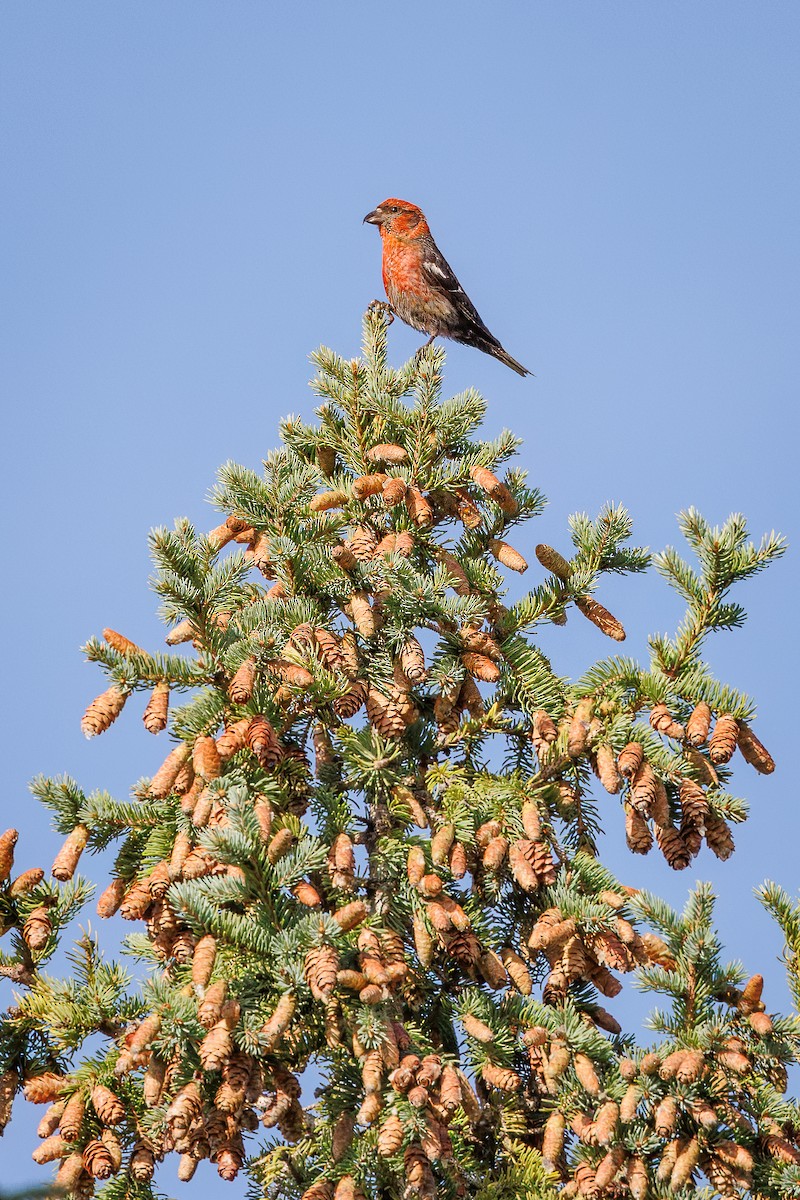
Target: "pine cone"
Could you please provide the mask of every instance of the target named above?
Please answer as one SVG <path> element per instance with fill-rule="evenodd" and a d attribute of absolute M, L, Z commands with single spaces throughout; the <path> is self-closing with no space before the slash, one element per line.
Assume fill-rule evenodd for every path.
<path fill-rule="evenodd" d="M 753 732 L 747 723 L 740 720 L 738 724 L 738 747 L 745 760 L 761 774 L 771 774 L 775 768 L 775 763 L 771 755 Z"/>
<path fill-rule="evenodd" d="M 344 719 L 348 719 L 354 716 L 364 704 L 367 698 L 369 688 L 366 680 L 355 680 L 349 690 L 335 700 L 333 705 L 335 713 Z"/>
<path fill-rule="evenodd" d="M 482 522 L 482 517 L 479 509 L 468 493 L 465 489 L 456 489 L 456 496 L 457 514 L 463 525 L 468 529 L 473 530 L 479 527 Z"/>
<path fill-rule="evenodd" d="M 700 830 L 704 829 L 705 821 L 709 811 L 707 798 L 702 788 L 691 779 L 683 779 L 679 790 L 683 822 Z"/>
<path fill-rule="evenodd" d="M 57 1194 L 70 1193 L 74 1195 L 83 1194 L 78 1192 L 83 1181 L 84 1171 L 83 1159 L 80 1152 L 73 1152 L 63 1159 L 54 1181 L 55 1186 L 58 1190 Z"/>
<path fill-rule="evenodd" d="M 169 795 L 182 769 L 191 755 L 191 748 L 183 742 L 172 750 L 151 780 L 148 790 L 150 796 L 157 799 L 162 799 Z"/>
<path fill-rule="evenodd" d="M 46 906 L 37 906 L 28 916 L 23 926 L 22 937 L 32 952 L 42 950 L 47 943 L 52 932 L 52 925 Z"/>
<path fill-rule="evenodd" d="M 4 832 L 0 838 L 0 882 L 4 881 L 9 878 L 13 867 L 14 851 L 19 835 L 16 829 L 10 828 Z"/>
<path fill-rule="evenodd" d="M 62 1090 L 68 1083 L 68 1078 L 51 1072 L 44 1072 L 25 1079 L 23 1085 L 23 1093 L 26 1100 L 33 1104 L 49 1103 L 56 1101 Z M 63 1105 L 67 1102 L 58 1101 Z"/>
<path fill-rule="evenodd" d="M 626 839 L 629 849 L 634 853 L 647 854 L 653 845 L 653 837 L 648 825 L 644 818 L 631 806 L 626 804 L 625 808 L 626 822 Z"/>
<path fill-rule="evenodd" d="M 288 1028 L 296 1009 L 297 1001 L 296 995 L 292 992 L 286 992 L 281 997 L 272 1015 L 260 1030 L 268 1048 L 272 1049 L 278 1042 Z"/>
<path fill-rule="evenodd" d="M 509 544 L 499 539 L 491 538 L 488 543 L 488 547 L 495 558 L 503 565 L 519 573 L 525 573 L 528 565 L 525 559 Z"/>
<path fill-rule="evenodd" d="M 197 777 L 206 782 L 216 779 L 221 773 L 221 762 L 214 737 L 202 736 L 197 738 L 194 744 L 192 755 L 193 768 Z"/>
<path fill-rule="evenodd" d="M 426 1156 L 418 1143 L 413 1143 L 406 1148 L 404 1155 L 404 1161 L 406 1181 L 409 1189 L 422 1200 L 435 1200 L 437 1191 L 435 1182 Z"/>
<path fill-rule="evenodd" d="M 236 704 L 245 704 L 251 699 L 256 677 L 256 664 L 254 658 L 247 658 L 240 665 L 228 685 L 228 693 L 232 701 Z"/>
<path fill-rule="evenodd" d="M 113 1159 L 106 1146 L 100 1139 L 92 1139 L 83 1147 L 83 1164 L 86 1171 L 93 1177 L 99 1179 L 107 1179 L 113 1174 Z"/>
<path fill-rule="evenodd" d="M 414 486 L 409 486 L 405 496 L 405 502 L 410 518 L 418 528 L 427 528 L 433 524 L 434 516 L 432 506 L 420 490 Z"/>
<path fill-rule="evenodd" d="M 402 478 L 396 477 L 390 477 L 384 483 L 382 489 L 382 497 L 386 507 L 394 507 L 404 501 L 407 491 L 407 484 Z"/>
<path fill-rule="evenodd" d="M 181 644 L 192 641 L 197 637 L 197 630 L 194 624 L 189 618 L 185 618 L 176 625 L 165 638 L 166 644 L 172 646 Z"/>
<path fill-rule="evenodd" d="M 353 622 L 361 637 L 368 641 L 374 636 L 377 628 L 374 613 L 369 601 L 367 593 L 363 591 L 356 591 L 351 594 L 349 604 Z"/>
<path fill-rule="evenodd" d="M 481 1074 L 486 1083 L 490 1086 L 506 1092 L 515 1091 L 520 1088 L 522 1081 L 520 1076 L 512 1070 L 498 1066 L 488 1061 L 482 1065 Z"/>
<path fill-rule="evenodd" d="M 91 1092 L 91 1101 L 97 1115 L 103 1125 L 110 1127 L 120 1124 L 124 1119 L 126 1111 L 124 1105 L 114 1092 L 103 1085 L 97 1084 Z"/>
<path fill-rule="evenodd" d="M 328 1180 L 318 1180 L 305 1190 L 300 1200 L 333 1200 L 333 1183 Z"/>
<path fill-rule="evenodd" d="M 81 722 L 81 730 L 87 738 L 91 738 L 107 730 L 120 714 L 126 701 L 128 694 L 117 685 L 113 685 L 92 701 L 85 712 Z"/>
<path fill-rule="evenodd" d="M 717 720 L 709 742 L 709 753 L 711 761 L 716 765 L 725 764 L 731 759 L 736 748 L 739 736 L 739 724 L 731 715 L 720 715 Z"/>
<path fill-rule="evenodd" d="M 647 816 L 654 811 L 658 798 L 658 781 L 649 763 L 645 759 L 632 778 L 629 793 L 629 800 L 632 807 L 643 816 Z"/>
<path fill-rule="evenodd" d="M 400 1151 L 404 1138 L 404 1128 L 400 1118 L 397 1114 L 391 1113 L 382 1124 L 378 1132 L 377 1149 L 380 1156 L 385 1158 L 392 1157 Z"/>
<path fill-rule="evenodd" d="M 167 727 L 170 690 L 169 684 L 165 682 L 159 682 L 154 688 L 143 715 L 143 723 L 148 732 L 155 735 Z"/>
<path fill-rule="evenodd" d="M 620 772 L 625 778 L 630 780 L 634 777 L 641 766 L 644 758 L 644 753 L 642 745 L 638 742 L 629 742 L 620 753 L 618 759 L 618 765 Z"/>
<path fill-rule="evenodd" d="M 414 635 L 410 633 L 400 652 L 399 660 L 401 668 L 411 684 L 420 684 L 424 682 L 427 676 L 424 655 L 421 645 Z"/>
<path fill-rule="evenodd" d="M 358 500 L 363 500 L 372 495 L 376 495 L 381 493 L 383 485 L 387 478 L 386 474 L 380 473 L 356 477 L 353 481 L 352 490 L 353 496 Z"/>
<path fill-rule="evenodd" d="M 620 791 L 622 784 L 622 779 L 613 750 L 607 743 L 598 745 L 594 764 L 597 776 L 605 790 L 610 794 L 616 794 Z"/>
<path fill-rule="evenodd" d="M 669 825 L 665 826 L 655 823 L 656 840 L 669 866 L 675 870 L 683 870 L 690 864 L 692 855 L 677 829 Z"/>
<path fill-rule="evenodd" d="M 336 984 L 336 977 L 339 963 L 338 954 L 332 946 L 320 946 L 309 951 L 305 958 L 304 973 L 313 997 L 318 1000 L 323 1001 L 331 994 Z"/>
<path fill-rule="evenodd" d="M 496 664 L 486 655 L 468 651 L 464 651 L 461 656 L 464 667 L 476 678 L 484 682 L 495 683 L 500 680 L 500 671 Z"/>
<path fill-rule="evenodd" d="M 195 945 L 192 960 L 192 982 L 199 987 L 204 987 L 209 983 L 213 970 L 216 953 L 216 940 L 212 935 L 208 934 L 201 937 Z"/>
<path fill-rule="evenodd" d="M 545 569 L 559 578 L 565 581 L 569 578 L 571 571 L 570 565 L 566 559 L 552 547 L 544 543 L 536 544 L 535 551 L 536 557 Z"/>
<path fill-rule="evenodd" d="M 73 829 L 63 844 L 54 861 L 50 872 L 57 880 L 64 882 L 72 879 L 80 857 L 87 843 L 90 831 L 86 825 L 78 824 Z"/>
<path fill-rule="evenodd" d="M 532 717 L 531 739 L 537 754 L 540 758 L 557 739 L 558 732 L 555 724 L 549 715 L 543 710 L 537 710 Z"/>
<path fill-rule="evenodd" d="M 417 711 L 410 697 L 395 687 L 389 687 L 389 696 L 370 684 L 367 696 L 367 715 L 371 723 L 383 736 L 395 738 L 402 736 L 407 726 L 417 719 Z"/>
<path fill-rule="evenodd" d="M 247 727 L 246 736 L 247 744 L 257 759 L 260 765 L 266 770 L 272 770 L 283 757 L 283 748 L 275 730 L 265 716 L 258 714 L 251 719 Z"/>
<path fill-rule="evenodd" d="M 355 525 L 352 529 L 346 544 L 348 548 L 357 560 L 361 562 L 368 562 L 372 557 L 378 542 L 375 532 L 368 526 Z M 380 481 L 382 487 L 383 479 Z"/>
<path fill-rule="evenodd" d="M 700 701 L 693 710 L 686 725 L 686 738 L 694 747 L 700 747 L 706 742 L 710 728 L 712 712 L 709 706 L 705 701 Z"/>
<path fill-rule="evenodd" d="M 130 1175 L 138 1182 L 149 1182 L 153 1177 L 155 1162 L 153 1150 L 146 1143 L 139 1141 L 135 1146 L 129 1164 Z"/>
<path fill-rule="evenodd" d="M 471 591 L 469 579 L 459 560 L 451 552 L 439 547 L 434 553 L 436 560 L 445 567 L 451 579 L 451 585 L 458 595 L 465 596 L 470 595 Z"/>
<path fill-rule="evenodd" d="M 8 893 L 8 897 L 12 900 L 16 900 L 27 895 L 35 889 L 44 877 L 44 870 L 41 868 L 30 868 L 22 873 L 13 880 L 9 886 Z"/>
<path fill-rule="evenodd" d="M 591 597 L 587 596 L 580 596 L 575 598 L 575 605 L 584 616 L 594 624 L 605 634 L 616 641 L 625 641 L 626 633 L 621 623 L 602 605 Z"/>
<path fill-rule="evenodd" d="M 705 821 L 705 834 L 707 843 L 718 859 L 725 860 L 734 852 L 734 840 L 729 826 L 723 819 L 714 814 L 709 814 Z"/>
<path fill-rule="evenodd" d="M 67 1100 L 61 1120 L 60 1127 L 62 1136 L 70 1143 L 78 1140 L 83 1122 L 85 1106 L 85 1099 L 83 1091 L 79 1088 L 71 1094 Z"/>
<path fill-rule="evenodd" d="M 685 729 L 679 722 L 675 721 L 664 702 L 653 706 L 650 715 L 650 724 L 656 731 L 667 737 L 677 740 L 683 740 L 685 736 Z"/>
<path fill-rule="evenodd" d="M 535 868 L 536 858 L 536 843 L 526 839 L 518 839 L 509 848 L 508 854 L 510 867 L 513 875 L 518 884 L 526 891 L 536 891 L 540 885 L 540 881 Z"/>
<path fill-rule="evenodd" d="M 557 1110 L 552 1112 L 546 1122 L 545 1126 L 541 1152 L 546 1165 L 551 1169 L 556 1169 L 563 1151 L 566 1126 L 564 1114 Z"/>
<path fill-rule="evenodd" d="M 649 1192 L 649 1180 L 646 1162 L 640 1156 L 633 1156 L 628 1161 L 626 1176 L 627 1183 L 632 1200 L 647 1200 Z"/>
<path fill-rule="evenodd" d="M 119 653 L 125 655 L 143 655 L 147 653 L 144 650 L 125 636 L 109 628 L 103 628 L 102 635 L 105 641 L 115 650 Z"/>
<path fill-rule="evenodd" d="M 346 492 L 338 490 L 328 490 L 313 497 L 309 503 L 309 510 L 314 513 L 324 512 L 334 508 L 340 508 L 347 504 L 348 497 Z"/>

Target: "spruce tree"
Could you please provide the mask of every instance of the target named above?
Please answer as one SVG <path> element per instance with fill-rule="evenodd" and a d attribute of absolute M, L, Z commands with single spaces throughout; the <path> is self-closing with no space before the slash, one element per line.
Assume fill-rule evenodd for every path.
<path fill-rule="evenodd" d="M 747 806 L 729 790 L 737 759 L 766 774 L 774 763 L 752 727 L 753 701 L 713 677 L 702 656 L 706 635 L 743 623 L 734 587 L 778 558 L 785 546 L 775 534 L 754 545 L 740 515 L 715 528 L 693 509 L 679 519 L 692 561 L 670 548 L 651 561 L 687 606 L 675 635 L 650 637 L 647 664 L 614 653 L 592 664 L 576 682 L 559 675 L 536 641 L 544 624 L 586 619 L 617 644 L 625 629 L 601 602 L 603 575 L 645 571 L 651 556 L 631 543 L 632 521 L 619 506 L 571 519 L 571 549 L 536 545 L 535 587 L 506 605 L 506 571 L 525 572 L 530 536 L 516 528 L 542 511 L 544 498 L 509 461 L 519 446 L 510 432 L 485 442 L 477 434 L 486 405 L 474 391 L 442 399 L 443 350 L 427 347 L 399 370 L 387 365 L 385 314 L 366 313 L 363 358 L 349 361 L 324 348 L 316 353 L 317 422 L 288 419 L 262 473 L 227 463 L 212 497 L 223 521 L 205 535 L 183 520 L 151 537 L 168 652 L 151 652 L 109 628 L 85 647 L 107 682 L 82 719 L 87 737 L 106 732 L 135 693 L 148 693 L 143 724 L 171 746 L 156 774 L 134 783 L 129 801 L 83 791 L 70 777 L 38 778 L 32 786 L 66 840 L 51 868 L 13 876 L 14 829 L 0 839 L 0 917 L 9 941 L 0 969 L 17 987 L 0 1027 L 0 1122 L 8 1122 L 15 1092 L 45 1106 L 34 1156 L 71 1196 L 151 1197 L 163 1158 L 177 1154 L 183 1181 L 207 1158 L 224 1181 L 247 1169 L 255 1194 L 282 1200 L 500 1200 L 566 1197 L 800 1197 L 800 1110 L 786 1095 L 787 1069 L 800 1047 L 800 1020 L 767 1013 L 761 979 L 725 962 L 714 928 L 711 889 L 698 886 L 681 912 L 618 881 L 597 857 L 600 823 L 638 854 L 661 854 L 674 870 L 686 868 L 704 844 L 725 860 Z M 96 911 L 132 922 L 124 949 L 133 966 L 106 959 L 90 933 L 72 946 L 68 979 L 46 972 L 62 932 L 92 891 L 76 873 L 82 854 L 119 848 Z M 607 1010 L 625 975 L 661 998 L 644 1043 Z M 770 885 L 763 897 L 784 924 L 796 972 L 800 920 L 788 897 Z"/>

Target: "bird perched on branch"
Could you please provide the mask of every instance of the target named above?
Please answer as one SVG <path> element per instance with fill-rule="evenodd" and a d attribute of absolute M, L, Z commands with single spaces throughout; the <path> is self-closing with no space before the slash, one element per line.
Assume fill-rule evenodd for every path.
<path fill-rule="evenodd" d="M 532 373 L 510 356 L 486 326 L 433 239 L 423 213 L 415 204 L 391 197 L 365 216 L 364 222 L 378 225 L 382 241 L 382 273 L 390 310 L 413 328 L 430 335 L 428 345 L 439 335 L 477 348 L 493 356 L 524 377 Z"/>

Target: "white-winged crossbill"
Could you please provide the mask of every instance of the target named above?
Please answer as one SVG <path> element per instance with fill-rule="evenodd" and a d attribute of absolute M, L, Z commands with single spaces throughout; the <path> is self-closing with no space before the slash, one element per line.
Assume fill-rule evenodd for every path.
<path fill-rule="evenodd" d="M 383 280 L 391 310 L 413 328 L 430 335 L 428 345 L 439 335 L 477 348 L 493 356 L 523 376 L 531 373 L 509 355 L 486 326 L 433 239 L 423 213 L 415 204 L 390 197 L 367 215 L 363 221 L 379 226 L 382 243 L 382 268 Z"/>

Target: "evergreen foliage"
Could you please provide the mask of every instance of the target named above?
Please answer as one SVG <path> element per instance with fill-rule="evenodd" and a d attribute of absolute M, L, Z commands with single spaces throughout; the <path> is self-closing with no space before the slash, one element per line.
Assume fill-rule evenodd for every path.
<path fill-rule="evenodd" d="M 647 664 L 614 654 L 591 665 L 576 683 L 558 674 L 536 640 L 540 628 L 575 613 L 617 643 L 625 629 L 597 598 L 605 575 L 645 571 L 651 556 L 631 544 L 632 520 L 618 505 L 571 519 L 571 556 L 538 544 L 539 580 L 521 599 L 505 604 L 505 570 L 525 572 L 516 526 L 542 512 L 544 498 L 509 461 L 519 444 L 507 431 L 491 442 L 477 437 L 485 402 L 473 391 L 442 399 L 442 350 L 428 347 L 397 371 L 387 364 L 384 313 L 365 316 L 363 358 L 349 361 L 324 348 L 316 352 L 317 423 L 288 419 L 261 475 L 229 462 L 212 496 L 225 520 L 205 536 L 185 521 L 153 533 L 154 584 L 173 652 L 153 655 L 111 629 L 84 648 L 108 682 L 82 719 L 88 737 L 106 731 L 134 691 L 149 691 L 145 727 L 170 739 L 170 752 L 155 776 L 136 781 L 129 801 L 83 791 L 71 778 L 37 779 L 32 786 L 66 840 L 51 870 L 13 878 L 14 830 L 0 838 L 0 920 L 11 941 L 0 968 L 20 989 L 0 1024 L 0 1125 L 8 1121 L 15 1092 L 47 1105 L 36 1162 L 58 1164 L 57 1184 L 72 1196 L 151 1197 L 158 1162 L 176 1152 L 184 1181 L 208 1158 L 224 1180 L 248 1170 L 255 1195 L 285 1200 L 510 1200 L 519 1197 L 800 1197 L 800 1110 L 786 1097 L 787 1069 L 800 1049 L 800 1019 L 766 1014 L 761 979 L 725 962 L 713 926 L 713 895 L 701 885 L 679 915 L 656 897 L 623 886 L 596 857 L 602 794 L 617 796 L 619 819 L 602 811 L 635 853 L 657 852 L 680 871 L 705 844 L 726 859 L 747 804 L 731 792 L 734 753 L 765 774 L 775 765 L 751 727 L 753 700 L 714 678 L 700 655 L 708 634 L 742 625 L 736 585 L 780 557 L 785 545 L 775 534 L 754 545 L 741 515 L 713 528 L 693 509 L 679 518 L 692 563 L 670 547 L 652 561 L 687 607 L 676 633 L 652 636 Z M 114 876 L 99 898 L 98 913 L 135 923 L 124 947 L 133 969 L 104 960 L 94 936 L 81 936 L 66 980 L 46 973 L 61 932 L 90 895 L 76 871 L 81 856 L 117 845 Z M 651 1043 L 640 1046 L 605 1007 L 627 973 L 661 1000 L 650 1021 Z M 784 893 L 770 884 L 763 897 L 784 927 L 796 984 L 800 917 Z"/>

